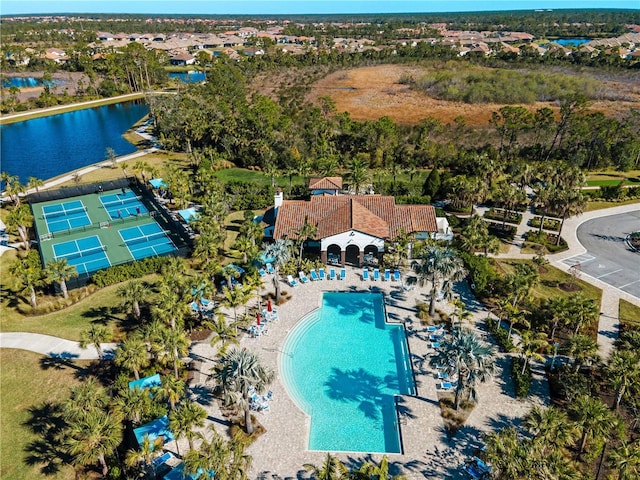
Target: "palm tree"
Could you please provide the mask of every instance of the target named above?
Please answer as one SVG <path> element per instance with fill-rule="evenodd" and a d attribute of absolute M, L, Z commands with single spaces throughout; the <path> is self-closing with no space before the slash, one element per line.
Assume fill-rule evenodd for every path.
<path fill-rule="evenodd" d="M 228 307 L 233 309 L 234 315 L 234 324 L 237 324 L 238 321 L 237 316 L 237 307 L 245 304 L 250 298 L 245 289 L 240 286 L 236 286 L 231 288 L 224 286 L 222 289 L 222 293 L 223 297 L 222 304 Z"/>
<path fill-rule="evenodd" d="M 276 296 L 276 304 L 280 299 L 280 292 L 279 271 L 280 267 L 288 262 L 291 257 L 291 248 L 292 244 L 291 240 L 285 239 L 279 239 L 267 245 L 263 246 L 265 257 L 273 259 L 273 265 L 275 270 L 274 281 Z"/>
<path fill-rule="evenodd" d="M 147 475 L 151 475 L 152 478 L 157 478 L 153 466 L 153 460 L 162 454 L 163 450 L 164 438 L 159 436 L 152 440 L 150 439 L 148 434 L 145 434 L 142 442 L 139 446 L 139 450 L 131 449 L 126 452 L 125 464 L 129 467 L 136 467 L 142 464 L 143 466 L 143 470 Z"/>
<path fill-rule="evenodd" d="M 29 293 L 30 304 L 32 308 L 36 308 L 37 306 L 36 288 L 43 284 L 43 273 L 40 267 L 36 265 L 26 259 L 17 260 L 9 266 L 9 274 L 11 275 L 19 281 L 22 287 L 22 291 Z"/>
<path fill-rule="evenodd" d="M 78 273 L 76 267 L 68 264 L 66 258 L 59 258 L 61 259 L 51 260 L 47 263 L 45 270 L 48 281 L 57 282 L 59 283 L 63 298 L 68 299 L 68 293 L 66 281 L 73 277 L 77 277 Z"/>
<path fill-rule="evenodd" d="M 117 348 L 115 354 L 114 362 L 117 366 L 133 371 L 136 380 L 140 380 L 139 370 L 149 365 L 149 355 L 145 344 L 142 339 L 135 337 L 130 337 L 123 341 Z"/>
<path fill-rule="evenodd" d="M 375 463 L 365 462 L 362 464 L 358 471 L 364 474 L 369 478 L 377 480 L 406 480 L 407 476 L 401 475 L 389 476 L 389 464 L 387 455 L 384 455 L 378 465 L 375 465 Z"/>
<path fill-rule="evenodd" d="M 30 189 L 35 189 L 36 192 L 39 192 L 39 188 L 43 186 L 45 184 L 43 180 L 36 177 L 30 176 L 27 183 L 27 188 Z"/>
<path fill-rule="evenodd" d="M 431 282 L 431 294 L 429 310 L 430 317 L 433 317 L 435 313 L 435 302 L 438 290 L 441 282 L 448 282 L 452 283 L 461 280 L 467 273 L 460 258 L 456 255 L 455 251 L 447 247 L 430 246 L 427 246 L 421 257 L 421 261 L 414 261 L 413 266 L 415 271 L 423 281 L 427 277 Z"/>
<path fill-rule="evenodd" d="M 347 162 L 348 171 L 345 177 L 346 182 L 351 186 L 357 196 L 360 193 L 361 187 L 369 181 L 370 176 L 369 163 L 364 154 L 359 154 Z"/>
<path fill-rule="evenodd" d="M 507 275 L 506 280 L 507 289 L 510 293 L 510 297 L 514 306 L 519 303 L 529 295 L 531 288 L 537 284 L 539 280 L 539 275 L 536 269 L 531 265 L 527 263 L 517 263 L 512 274 Z"/>
<path fill-rule="evenodd" d="M 237 323 L 228 324 L 223 313 L 219 313 L 214 320 L 205 322 L 206 327 L 212 330 L 211 346 L 216 346 L 219 342 L 220 346 L 217 353 L 220 355 L 224 355 L 230 345 L 239 345 L 239 341 L 237 333 Z"/>
<path fill-rule="evenodd" d="M 230 441 L 226 442 L 211 424 L 212 440 L 203 440 L 198 450 L 191 450 L 184 455 L 184 473 L 193 475 L 200 474 L 200 478 L 213 479 L 214 477 L 219 480 L 243 480 L 247 478 L 247 471 L 251 464 L 253 458 L 245 453 L 246 441 L 237 434 L 232 437 Z"/>
<path fill-rule="evenodd" d="M 523 362 L 523 366 L 521 374 L 524 375 L 526 368 L 532 359 L 540 361 L 544 361 L 545 357 L 538 352 L 545 350 L 548 346 L 547 337 L 545 333 L 541 332 L 534 332 L 531 330 L 526 330 L 520 333 L 520 342 L 517 347 L 522 356 Z"/>
<path fill-rule="evenodd" d="M 485 458 L 493 467 L 496 478 L 508 480 L 518 480 L 525 477 L 533 469 L 530 468 L 532 452 L 529 443 L 525 440 L 519 438 L 517 431 L 514 427 L 509 427 L 490 434 L 486 436 L 486 441 Z"/>
<path fill-rule="evenodd" d="M 73 457 L 72 464 L 85 466 L 98 462 L 101 466 L 103 478 L 108 472 L 108 466 L 106 462 L 106 457 L 111 454 L 121 442 L 123 429 L 120 419 L 106 412 L 99 410 L 94 410 L 84 417 L 74 422 L 70 427 L 66 437 L 66 441 L 69 453 Z"/>
<path fill-rule="evenodd" d="M 222 276 L 226 279 L 227 287 L 228 289 L 232 289 L 234 285 L 233 284 L 232 280 L 238 278 L 241 274 L 237 267 L 233 264 L 229 264 L 222 268 L 221 272 Z"/>
<path fill-rule="evenodd" d="M 568 355 L 574 358 L 574 362 L 575 372 L 578 372 L 582 365 L 583 365 L 588 361 L 594 361 L 598 356 L 598 345 L 594 339 L 586 335 L 574 335 L 569 337 L 564 348 L 567 354 Z"/>
<path fill-rule="evenodd" d="M 302 466 L 311 473 L 311 478 L 315 480 L 346 480 L 348 477 L 348 471 L 344 464 L 337 458 L 328 453 L 324 462 L 320 467 L 307 463 Z"/>
<path fill-rule="evenodd" d="M 599 313 L 599 309 L 594 299 L 588 298 L 581 294 L 577 294 L 569 298 L 568 305 L 569 318 L 571 319 L 571 323 L 575 325 L 574 335 L 578 334 L 582 327 L 589 325 L 597 320 Z"/>
<path fill-rule="evenodd" d="M 28 251 L 30 248 L 30 244 L 29 231 L 33 226 L 34 219 L 32 214 L 28 205 L 23 204 L 14 208 L 9 213 L 6 218 L 6 222 L 9 229 L 17 232 L 23 243 L 24 248 Z"/>
<path fill-rule="evenodd" d="M 495 353 L 493 349 L 480 341 L 476 334 L 468 329 L 456 328 L 450 337 L 446 337 L 440 344 L 437 355 L 432 356 L 430 362 L 431 366 L 441 365 L 447 374 L 458 377 L 455 395 L 455 409 L 457 410 L 459 406 L 461 395 L 466 389 L 468 393 L 468 398 L 477 401 L 477 393 L 474 386 L 478 382 L 484 383 L 493 374 L 495 367 Z"/>
<path fill-rule="evenodd" d="M 606 369 L 608 381 L 615 391 L 613 408 L 618 408 L 623 398 L 630 393 L 637 394 L 640 390 L 640 357 L 637 352 L 628 350 L 615 350 L 611 356 Z"/>
<path fill-rule="evenodd" d="M 253 433 L 253 426 L 250 413 L 249 393 L 252 388 L 258 393 L 262 393 L 267 386 L 272 382 L 275 376 L 273 371 L 261 365 L 259 357 L 248 350 L 235 348 L 221 356 L 219 363 L 213 370 L 215 382 L 222 388 L 225 404 L 234 403 L 244 410 L 246 431 L 249 435 Z"/>
<path fill-rule="evenodd" d="M 543 455 L 546 455 L 553 451 L 557 451 L 562 449 L 575 441 L 576 433 L 575 425 L 571 423 L 565 411 L 553 407 L 545 408 L 536 405 L 532 409 L 523 419 L 523 427 L 534 436 L 533 442 Z"/>
<path fill-rule="evenodd" d="M 550 340 L 554 341 L 557 328 L 562 324 L 566 323 L 568 316 L 568 306 L 569 304 L 567 299 L 563 297 L 553 297 L 547 299 L 543 306 L 543 310 L 549 321 L 551 327 L 550 334 Z"/>
<path fill-rule="evenodd" d="M 579 444 L 579 455 L 583 453 L 589 438 L 598 439 L 607 435 L 611 430 L 614 423 L 615 417 L 605 404 L 600 399 L 592 397 L 588 395 L 580 395 L 569 407 L 569 414 L 576 424 L 581 436 Z"/>
<path fill-rule="evenodd" d="M 579 188 L 571 188 L 561 191 L 560 195 L 556 196 L 554 204 L 557 213 L 561 218 L 561 222 L 556 241 L 556 245 L 560 244 L 561 235 L 565 220 L 572 216 L 579 215 L 583 212 L 586 205 L 586 199 Z"/>
<path fill-rule="evenodd" d="M 524 315 L 528 312 L 523 310 L 508 297 L 502 299 L 498 301 L 498 305 L 501 315 L 504 315 L 509 323 L 509 327 L 508 334 L 510 338 L 514 325 L 525 321 Z"/>
<path fill-rule="evenodd" d="M 84 417 L 94 410 L 102 411 L 106 409 L 110 400 L 108 393 L 104 387 L 100 385 L 94 377 L 90 377 L 89 379 L 72 389 L 70 396 L 63 404 L 63 410 L 65 419 L 68 423 L 72 423 Z"/>
<path fill-rule="evenodd" d="M 181 358 L 187 354 L 190 343 L 189 340 L 184 331 L 181 330 L 165 329 L 160 330 L 156 346 L 158 347 L 159 358 L 162 360 L 173 363 L 175 379 L 179 379 L 179 371 L 178 367 Z"/>
<path fill-rule="evenodd" d="M 117 293 L 123 300 L 122 305 L 125 307 L 131 307 L 134 317 L 140 321 L 141 315 L 140 303 L 149 297 L 149 290 L 146 284 L 138 280 L 133 280 L 117 288 Z"/>
<path fill-rule="evenodd" d="M 242 263 L 246 264 L 250 257 L 255 257 L 259 251 L 258 247 L 254 244 L 252 239 L 247 236 L 243 235 L 239 235 L 236 239 L 232 247 L 232 252 L 242 257 Z"/>
<path fill-rule="evenodd" d="M 171 410 L 175 411 L 176 405 L 185 394 L 186 389 L 186 385 L 184 381 L 175 377 L 169 376 L 165 376 L 163 379 L 162 384 L 154 389 L 155 394 L 159 400 L 165 400 L 169 402 Z"/>
<path fill-rule="evenodd" d="M 618 472 L 617 480 L 631 480 L 640 478 L 640 440 L 636 440 L 635 442 L 631 443 L 623 441 L 620 446 L 614 449 L 609 452 L 609 464 L 612 469 Z"/>
<path fill-rule="evenodd" d="M 152 407 L 151 398 L 149 394 L 146 390 L 139 388 L 129 389 L 131 388 L 126 388 L 113 400 L 113 409 L 125 419 L 131 422 L 135 425 L 139 424 L 143 415 L 148 414 Z"/>
<path fill-rule="evenodd" d="M 299 255 L 298 266 L 300 267 L 302 264 L 302 257 L 305 240 L 306 241 L 309 239 L 314 239 L 317 232 L 317 226 L 313 224 L 308 221 L 308 217 L 305 217 L 304 223 L 302 225 L 296 232 L 297 237 L 296 242 L 298 246 L 299 251 Z"/>
<path fill-rule="evenodd" d="M 104 356 L 104 352 L 101 343 L 108 342 L 111 338 L 111 333 L 107 327 L 99 324 L 94 324 L 87 330 L 81 332 L 80 337 L 80 348 L 86 349 L 88 345 L 92 345 L 95 347 L 99 360 L 103 360 Z"/>
<path fill-rule="evenodd" d="M 187 400 L 180 405 L 177 409 L 171 411 L 169 415 L 169 426 L 171 430 L 176 436 L 176 447 L 179 437 L 186 436 L 190 450 L 194 450 L 193 441 L 196 435 L 193 429 L 196 427 L 204 427 L 204 421 L 207 417 L 207 412 L 197 404 L 189 400 Z"/>

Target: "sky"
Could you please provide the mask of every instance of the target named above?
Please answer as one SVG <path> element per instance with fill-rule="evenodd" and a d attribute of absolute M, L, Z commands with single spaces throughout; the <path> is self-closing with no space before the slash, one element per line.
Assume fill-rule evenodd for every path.
<path fill-rule="evenodd" d="M 67 13 L 120 13 L 143 14 L 267 14 L 332 14 L 381 13 L 419 13 L 465 11 L 509 10 L 608 8 L 640 9 L 640 0 L 449 0 L 430 0 L 416 1 L 394 0 L 300 0 L 294 1 L 286 0 L 130 0 L 0 0 L 0 15 Z"/>

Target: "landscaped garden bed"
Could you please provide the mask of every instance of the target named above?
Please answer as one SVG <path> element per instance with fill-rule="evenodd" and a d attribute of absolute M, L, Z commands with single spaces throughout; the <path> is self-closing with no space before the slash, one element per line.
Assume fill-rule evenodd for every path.
<path fill-rule="evenodd" d="M 545 232 L 540 232 L 536 230 L 531 230 L 525 233 L 525 248 L 528 247 L 535 250 L 537 247 L 542 246 L 546 248 L 549 253 L 555 253 L 563 251 L 567 249 L 567 243 L 562 237 L 560 240 L 560 244 L 556 245 L 558 235 Z"/>
<path fill-rule="evenodd" d="M 484 217 L 488 219 L 499 221 L 504 221 L 511 224 L 519 224 L 522 220 L 522 214 L 514 211 L 510 211 L 506 212 L 506 219 L 505 216 L 505 210 L 497 208 L 492 208 L 484 213 Z"/>
<path fill-rule="evenodd" d="M 546 218 L 544 220 L 544 224 L 543 228 L 549 230 L 559 231 L 561 223 L 558 219 Z M 532 227 L 539 228 L 540 224 L 541 217 L 534 217 L 528 221 L 527 225 Z"/>
<path fill-rule="evenodd" d="M 640 232 L 634 232 L 629 235 L 629 243 L 631 247 L 637 251 L 640 251 Z"/>
<path fill-rule="evenodd" d="M 490 223 L 488 227 L 489 233 L 501 239 L 508 240 L 513 240 L 515 236 L 516 231 L 516 227 L 512 225 L 505 225 L 503 229 L 502 224 Z"/>

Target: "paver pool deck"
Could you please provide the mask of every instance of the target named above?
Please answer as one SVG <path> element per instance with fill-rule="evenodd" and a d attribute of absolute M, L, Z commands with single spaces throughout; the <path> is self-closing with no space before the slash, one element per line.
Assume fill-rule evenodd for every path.
<path fill-rule="evenodd" d="M 444 427 L 437 396 L 435 372 L 424 358 L 434 351 L 429 347 L 428 333 L 416 315 L 416 301 L 425 302 L 427 289 L 404 290 L 400 282 L 362 281 L 360 275 L 361 269 L 349 269 L 346 280 L 327 280 L 307 283 L 293 288 L 283 283 L 282 288 L 291 299 L 278 307 L 279 321 L 267 324 L 268 334 L 255 338 L 243 337 L 240 347 L 252 350 L 260 356 L 262 363 L 276 371 L 276 379 L 268 388 L 274 392 L 269 412 L 255 414 L 267 431 L 247 449 L 254 459 L 249 474 L 249 478 L 264 478 L 274 476 L 281 478 L 298 478 L 305 463 L 320 465 L 326 457 L 326 452 L 307 450 L 309 419 L 290 398 L 280 377 L 279 368 L 283 345 L 291 329 L 311 311 L 320 307 L 323 291 L 379 291 L 384 293 L 388 321 L 405 323 L 416 381 L 417 396 L 401 396 L 398 402 L 401 413 L 400 428 L 404 450 L 402 454 L 387 454 L 393 469 L 401 471 L 410 478 L 465 478 L 460 468 L 468 456 L 482 444 L 482 433 L 491 431 L 518 419 L 528 412 L 533 404 L 546 404 L 548 400 L 547 382 L 541 382 L 539 374 L 534 381 L 533 394 L 527 401 L 516 400 L 508 376 L 508 358 L 500 353 L 497 359 L 498 368 L 494 379 L 478 388 L 480 403 L 471 414 L 464 427 L 450 441 Z M 201 395 L 203 401 L 212 385 L 207 379 L 216 352 L 207 342 L 192 346 L 192 357 L 199 362 L 200 374 L 192 391 L 195 398 Z M 465 283 L 458 284 L 458 292 L 475 318 L 468 326 L 484 336 L 483 323 L 488 314 L 468 291 Z M 227 419 L 221 416 L 218 406 L 213 402 L 201 401 L 208 410 L 209 416 L 220 433 L 228 435 Z M 368 459 L 379 461 L 383 456 L 358 453 L 336 453 L 349 466 Z M 272 276 L 267 276 L 262 293 L 273 291 Z M 438 303 L 438 308 L 449 312 L 454 308 L 445 301 Z"/>

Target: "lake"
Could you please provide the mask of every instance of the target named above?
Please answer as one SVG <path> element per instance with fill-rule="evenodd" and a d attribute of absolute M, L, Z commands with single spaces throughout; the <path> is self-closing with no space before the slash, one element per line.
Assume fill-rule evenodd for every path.
<path fill-rule="evenodd" d="M 64 113 L 0 126 L 0 150 L 2 161 L 2 170 L 12 175 L 17 175 L 22 183 L 26 183 L 30 175 L 45 180 L 106 159 L 106 148 L 112 148 L 118 156 L 136 152 L 135 146 L 125 140 L 122 136 L 132 125 L 148 113 L 148 105 L 137 102 L 125 102 L 116 104 Z"/>
<path fill-rule="evenodd" d="M 206 77 L 205 72 L 191 71 L 186 72 L 169 72 L 169 78 L 176 78 L 186 83 L 196 83 L 205 81 Z"/>

